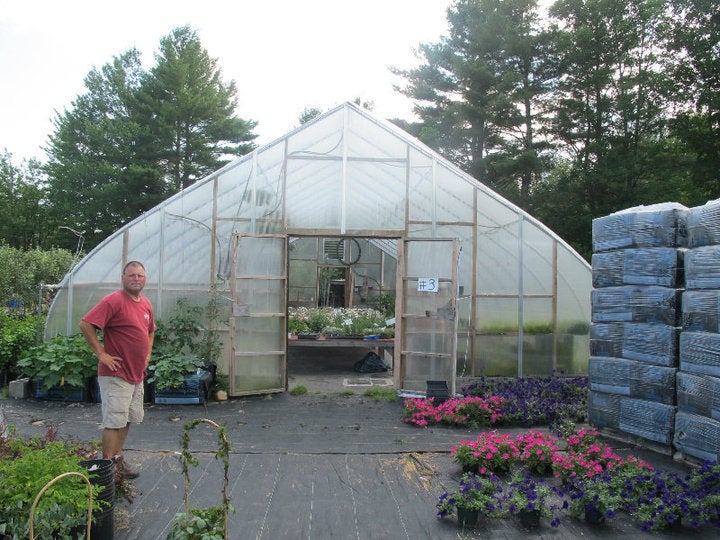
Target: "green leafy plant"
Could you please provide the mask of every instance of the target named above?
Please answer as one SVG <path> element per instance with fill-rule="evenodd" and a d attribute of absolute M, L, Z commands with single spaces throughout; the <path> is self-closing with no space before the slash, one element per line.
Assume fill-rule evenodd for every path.
<path fill-rule="evenodd" d="M 311 332 L 315 332 L 317 333 L 321 332 L 324 327 L 329 326 L 331 321 L 328 314 L 321 310 L 312 310 L 309 314 L 306 322 Z"/>
<path fill-rule="evenodd" d="M 42 388 L 49 389 L 57 386 L 84 387 L 86 380 L 97 373 L 97 359 L 83 338 L 82 334 L 76 334 L 72 336 L 63 336 L 59 335 L 50 340 L 29 349 L 18 362 L 18 366 L 25 375 L 33 379 L 42 381 Z"/>
<path fill-rule="evenodd" d="M 77 472 L 87 477 L 88 471 L 80 463 L 84 449 L 77 445 L 58 441 L 36 438 L 26 441 L 15 436 L 10 432 L 10 437 L 0 441 L 0 535 L 4 538 L 28 538 L 29 532 L 28 516 L 34 499 L 46 484 L 64 473 Z M 35 510 L 34 519 L 34 530 L 37 538 L 71 538 L 74 531 L 81 529 L 84 533 L 88 500 L 87 485 L 76 478 L 64 478 L 47 489 Z M 96 499 L 103 486 L 93 485 L 93 512 L 99 512 L 106 503 Z"/>
<path fill-rule="evenodd" d="M 395 295 L 391 293 L 381 293 L 383 294 L 370 296 L 366 298 L 365 303 L 382 313 L 384 317 L 393 317 L 395 310 Z"/>
<path fill-rule="evenodd" d="M 182 469 L 185 481 L 185 492 L 184 496 L 186 511 L 175 516 L 171 525 L 171 529 L 167 537 L 168 540 L 223 540 L 228 538 L 228 514 L 234 511 L 228 492 L 229 476 L 229 457 L 231 449 L 225 428 L 208 419 L 195 419 L 184 426 L 184 430 L 181 442 L 182 451 L 181 456 Z M 215 428 L 217 436 L 218 448 L 214 457 L 222 461 L 224 473 L 222 491 L 222 501 L 220 505 L 204 508 L 191 507 L 189 499 L 190 489 L 189 466 L 197 467 L 199 462 L 190 451 L 190 432 L 201 423 L 205 423 Z"/>
<path fill-rule="evenodd" d="M 155 383 L 158 390 L 176 389 L 184 385 L 186 377 L 209 365 L 209 359 L 202 355 L 212 352 L 213 347 L 209 343 L 210 339 L 203 325 L 204 321 L 204 314 L 202 306 L 189 305 L 187 300 L 180 298 L 177 302 L 174 314 L 166 320 L 161 320 L 157 322 L 154 345 L 149 367 L 151 374 L 147 382 Z"/>
<path fill-rule="evenodd" d="M 36 315 L 17 316 L 0 309 L 0 376 L 1 374 L 0 385 L 4 386 L 8 381 L 20 374 L 17 363 L 23 353 L 34 345 L 38 327 L 38 320 Z"/>
<path fill-rule="evenodd" d="M 293 334 L 297 334 L 305 332 L 309 332 L 310 330 L 309 326 L 303 321 L 299 320 L 295 318 L 289 318 L 287 324 L 287 331 Z"/>

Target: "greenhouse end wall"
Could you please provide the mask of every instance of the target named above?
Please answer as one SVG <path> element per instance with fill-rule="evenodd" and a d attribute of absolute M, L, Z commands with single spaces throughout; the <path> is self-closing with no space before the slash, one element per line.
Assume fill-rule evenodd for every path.
<path fill-rule="evenodd" d="M 80 319 L 102 295 L 119 287 L 122 265 L 131 259 L 144 262 L 148 277 L 146 293 L 155 306 L 157 319 L 170 315 L 178 298 L 191 297 L 199 306 L 205 303 L 213 290 L 223 298 L 223 355 L 218 368 L 227 369 L 232 355 L 242 353 L 249 345 L 236 341 L 226 329 L 232 326 L 234 308 L 241 302 L 230 282 L 236 260 L 253 255 L 234 251 L 235 235 L 246 233 L 304 237 L 365 238 L 391 246 L 404 239 L 440 238 L 457 239 L 461 248 L 457 263 L 457 295 L 458 371 L 477 376 L 546 374 L 555 369 L 576 373 L 586 373 L 589 353 L 591 266 L 548 228 L 468 175 L 406 133 L 353 104 L 346 103 L 228 165 L 173 196 L 116 232 L 79 262 L 64 279 L 48 314 L 45 336 L 76 333 Z M 385 267 L 381 279 L 392 279 Z"/>

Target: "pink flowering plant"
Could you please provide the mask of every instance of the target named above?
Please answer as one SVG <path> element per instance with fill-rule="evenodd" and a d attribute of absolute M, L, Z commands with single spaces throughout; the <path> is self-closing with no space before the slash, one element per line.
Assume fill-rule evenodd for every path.
<path fill-rule="evenodd" d="M 503 400 L 495 396 L 490 396 L 486 398 L 480 397 L 451 398 L 436 406 L 433 398 L 407 398 L 404 402 L 404 421 L 418 426 L 424 426 L 441 424 L 453 426 L 463 426 L 474 427 L 489 426 L 497 423 L 502 415 L 500 409 Z"/>
<path fill-rule="evenodd" d="M 476 472 L 481 475 L 498 474 L 507 473 L 519 456 L 519 450 L 511 434 L 501 434 L 496 431 L 480 433 L 476 440 L 465 440 L 451 448 L 450 454 L 453 462 L 460 464 L 464 470 Z"/>
<path fill-rule="evenodd" d="M 553 459 L 555 455 L 559 450 L 557 437 L 551 434 L 534 430 L 530 430 L 517 436 L 515 440 L 516 445 L 519 451 L 518 461 L 528 469 L 531 473 L 541 475 L 548 474 L 553 471 Z"/>
<path fill-rule="evenodd" d="M 553 470 L 556 476 L 564 480 L 568 480 L 577 476 L 588 478 L 620 465 L 624 462 L 623 458 L 614 452 L 610 446 L 595 441 L 584 449 L 578 446 L 573 447 L 569 445 L 567 453 L 556 453 L 553 458 Z"/>
<path fill-rule="evenodd" d="M 592 445 L 597 443 L 599 434 L 597 430 L 591 428 L 587 429 L 581 429 L 571 434 L 567 437 L 568 450 L 578 453 L 581 453 Z"/>

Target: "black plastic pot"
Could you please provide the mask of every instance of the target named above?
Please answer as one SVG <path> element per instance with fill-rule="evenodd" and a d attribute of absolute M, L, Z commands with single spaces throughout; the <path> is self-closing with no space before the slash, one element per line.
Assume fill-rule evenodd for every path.
<path fill-rule="evenodd" d="M 103 487 L 98 494 L 97 500 L 104 502 L 102 509 L 93 513 L 93 520 L 91 528 L 91 538 L 95 540 L 114 540 L 114 510 L 115 488 L 115 464 L 112 460 L 106 459 L 85 460 L 79 463 L 89 471 L 91 484 Z"/>

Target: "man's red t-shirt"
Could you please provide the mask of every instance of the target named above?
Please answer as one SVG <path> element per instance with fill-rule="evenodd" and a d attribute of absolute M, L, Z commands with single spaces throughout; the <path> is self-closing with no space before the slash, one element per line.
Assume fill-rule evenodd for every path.
<path fill-rule="evenodd" d="M 150 353 L 149 334 L 156 330 L 152 306 L 149 300 L 143 295 L 138 303 L 123 290 L 118 290 L 106 296 L 81 319 L 91 324 L 103 332 L 103 348 L 109 355 L 120 357 L 122 361 L 117 371 L 112 371 L 104 364 L 98 363 L 98 376 L 118 376 L 133 384 L 138 384 L 143 381 L 146 362 Z"/>

